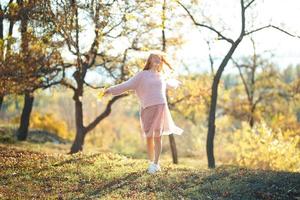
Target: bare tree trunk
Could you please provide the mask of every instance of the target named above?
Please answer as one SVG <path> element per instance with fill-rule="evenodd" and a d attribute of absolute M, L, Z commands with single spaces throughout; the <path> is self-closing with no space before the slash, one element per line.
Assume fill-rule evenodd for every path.
<path fill-rule="evenodd" d="M 110 100 L 106 106 L 105 111 L 98 116 L 89 124 L 86 127 L 83 122 L 83 111 L 81 99 L 83 95 L 84 91 L 84 84 L 88 85 L 85 81 L 87 70 L 95 65 L 97 54 L 97 50 L 99 46 L 99 41 L 100 27 L 102 26 L 98 21 L 100 14 L 100 9 L 101 5 L 99 2 L 99 6 L 96 6 L 95 15 L 95 21 L 96 27 L 95 32 L 96 36 L 88 52 L 87 60 L 83 61 L 80 50 L 79 39 L 80 28 L 78 18 L 78 8 L 76 0 L 71 0 L 71 11 L 73 14 L 72 22 L 75 26 L 75 30 L 74 39 L 72 42 L 74 44 L 75 52 L 71 52 L 77 57 L 77 71 L 73 75 L 76 82 L 77 87 L 70 84 L 64 82 L 65 85 L 70 88 L 74 91 L 75 111 L 76 135 L 75 139 L 70 150 L 69 154 L 76 153 L 82 151 L 86 134 L 96 127 L 101 121 L 109 115 L 111 111 L 111 107 L 114 102 L 120 98 L 126 96 L 125 94 L 114 97 Z"/>
<path fill-rule="evenodd" d="M 23 141 L 27 139 L 28 134 L 28 130 L 30 122 L 30 117 L 33 105 L 34 99 L 33 93 L 26 92 L 24 96 L 24 105 L 21 116 L 19 130 L 18 128 L 17 135 L 17 139 L 21 141 Z"/>
<path fill-rule="evenodd" d="M 75 153 L 81 151 L 82 151 L 85 136 L 86 132 L 83 122 L 83 111 L 81 99 L 83 95 L 83 82 L 80 77 L 79 74 L 79 72 L 75 73 L 74 72 L 74 76 L 78 87 L 76 91 L 74 91 L 74 96 L 73 98 L 75 102 L 75 114 L 76 132 L 76 136 L 74 141 L 72 145 L 70 153 Z"/>
<path fill-rule="evenodd" d="M 86 131 L 82 128 L 77 128 L 76 131 L 76 136 L 74 141 L 71 147 L 70 154 L 76 153 L 81 151 L 83 150 L 84 140 L 86 135 Z"/>
<path fill-rule="evenodd" d="M 1 95 L 0 98 L 0 112 L 2 107 L 2 106 L 4 98 L 5 97 Z"/>
<path fill-rule="evenodd" d="M 176 145 L 175 140 L 174 134 L 171 134 L 167 137 L 169 137 L 170 146 L 172 155 L 172 160 L 174 164 L 178 164 L 178 160 L 177 149 Z"/>
<path fill-rule="evenodd" d="M 20 125 L 18 130 L 17 132 L 17 136 L 18 140 L 26 140 L 28 134 L 28 130 L 30 121 L 30 116 L 32 109 L 34 99 L 33 94 L 33 92 L 27 91 L 25 91 L 24 100 L 24 105 L 20 121 Z M 28 22 L 28 14 L 26 13 L 22 13 L 21 18 L 20 28 L 21 36 L 21 46 L 22 54 L 24 57 L 24 63 L 27 63 L 28 59 L 28 50 L 29 42 L 27 34 Z M 20 7 L 23 7 L 23 0 L 21 0 L 17 2 Z M 28 67 L 30 66 L 26 66 L 24 67 Z"/>
<path fill-rule="evenodd" d="M 253 114 L 252 112 L 250 117 L 249 124 L 252 129 L 254 125 L 254 119 Z"/>
<path fill-rule="evenodd" d="M 174 164 L 178 164 L 178 158 L 176 145 L 175 140 L 175 138 L 173 134 L 169 135 L 169 140 L 171 149 L 173 162 Z"/>
<path fill-rule="evenodd" d="M 241 36 L 231 47 L 229 51 L 223 60 L 219 68 L 218 69 L 216 74 L 213 80 L 213 83 L 211 93 L 211 100 L 209 116 L 208 123 L 208 130 L 206 147 L 208 163 L 208 167 L 211 168 L 215 168 L 214 150 L 214 146 L 213 141 L 214 143 L 215 129 L 215 116 L 217 103 L 218 91 L 218 85 L 222 74 L 229 60 L 233 54 L 238 45 L 241 42 L 242 38 Z"/>
<path fill-rule="evenodd" d="M 76 153 L 83 150 L 83 148 L 85 137 L 88 133 L 92 130 L 105 118 L 111 113 L 111 108 L 114 102 L 115 102 L 119 99 L 124 97 L 128 95 L 127 94 L 123 94 L 118 96 L 113 97 L 108 103 L 105 110 L 88 125 L 84 127 L 83 120 L 83 112 L 82 103 L 80 97 L 83 93 L 77 90 L 73 98 L 75 102 L 75 116 L 76 130 L 76 134 L 75 139 L 71 147 L 71 149 L 69 153 L 70 154 Z"/>
<path fill-rule="evenodd" d="M 256 107 L 252 102 L 251 106 L 250 117 L 249 124 L 252 129 L 253 127 L 255 122 L 254 115 L 256 108 Z"/>
<path fill-rule="evenodd" d="M 4 35 L 3 23 L 4 17 L 0 15 L 0 40 L 2 40 Z M 3 45 L 0 50 L 0 61 L 3 61 L 4 59 L 4 45 Z M 0 112 L 1 110 L 4 97 L 3 95 L 0 95 Z M 2 7 L 0 2 L 0 12 L 3 12 Z"/>
<path fill-rule="evenodd" d="M 166 50 L 166 41 L 165 30 L 166 12 L 166 0 L 163 1 L 162 10 L 162 51 L 165 52 Z M 178 164 L 177 148 L 176 147 L 175 138 L 173 134 L 171 134 L 167 137 L 169 137 L 170 146 L 172 155 L 172 159 L 174 164 Z"/>

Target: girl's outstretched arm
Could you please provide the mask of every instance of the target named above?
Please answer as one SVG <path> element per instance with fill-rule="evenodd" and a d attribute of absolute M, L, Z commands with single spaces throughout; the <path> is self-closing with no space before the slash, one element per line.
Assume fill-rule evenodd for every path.
<path fill-rule="evenodd" d="M 141 71 L 137 73 L 132 77 L 126 81 L 122 83 L 109 87 L 105 92 L 105 94 L 113 94 L 111 95 L 115 96 L 119 95 L 128 90 L 135 90 L 138 85 L 142 75 L 142 71 Z"/>
<path fill-rule="evenodd" d="M 166 85 L 167 89 L 177 89 L 182 83 L 176 79 L 172 78 L 173 79 L 167 79 L 166 81 Z"/>

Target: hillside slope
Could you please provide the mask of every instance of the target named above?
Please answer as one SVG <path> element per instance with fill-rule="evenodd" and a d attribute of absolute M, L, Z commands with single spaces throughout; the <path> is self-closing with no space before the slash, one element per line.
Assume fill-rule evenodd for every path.
<path fill-rule="evenodd" d="M 192 167 L 162 162 L 161 165 L 163 170 L 155 175 L 146 174 L 147 160 L 132 159 L 121 155 L 106 152 L 90 154 L 67 155 L 35 152 L 12 146 L 0 144 L 0 199 L 245 199 L 300 199 L 300 173 L 280 172 L 272 171 L 254 170 L 233 166 L 220 166 L 213 170 L 203 169 L 197 169 Z"/>

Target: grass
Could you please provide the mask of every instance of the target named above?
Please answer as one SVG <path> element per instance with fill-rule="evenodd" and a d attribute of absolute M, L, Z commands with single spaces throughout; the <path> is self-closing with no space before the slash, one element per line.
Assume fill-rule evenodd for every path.
<path fill-rule="evenodd" d="M 29 142 L 16 142 L 5 136 L 5 139 L 0 142 L 0 199 L 99 199 L 204 199 L 241 199 L 245 200 L 258 199 L 300 199 L 300 173 L 252 169 L 228 165 L 221 165 L 213 169 L 208 169 L 197 160 L 190 158 L 180 158 L 181 165 L 173 165 L 169 159 L 161 158 L 162 172 L 152 175 L 146 173 L 147 163 L 146 159 L 139 159 L 105 151 L 99 150 L 92 152 L 79 153 L 74 155 L 67 155 L 68 144 L 54 144 L 47 142 L 42 144 Z"/>
<path fill-rule="evenodd" d="M 0 198 L 3 199 L 295 199 L 300 196 L 300 173 L 259 170 L 252 170 L 245 168 L 235 166 L 223 165 L 213 169 L 200 169 L 184 165 L 174 165 L 166 161 L 161 161 L 162 171 L 154 175 L 146 173 L 147 162 L 143 159 L 133 159 L 117 154 L 107 152 L 91 153 L 80 153 L 73 155 L 69 155 L 53 153 L 46 153 L 22 149 L 20 146 L 6 145 L 0 144 L 0 161 L 1 165 L 0 186 Z"/>

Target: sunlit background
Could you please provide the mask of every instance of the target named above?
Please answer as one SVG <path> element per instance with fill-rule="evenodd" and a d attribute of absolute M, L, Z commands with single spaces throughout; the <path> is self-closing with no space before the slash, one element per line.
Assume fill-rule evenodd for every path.
<path fill-rule="evenodd" d="M 188 199 L 299 199 L 300 156 L 300 0 L 77 0 L 0 0 L 0 199 Z M 164 78 L 174 78 L 183 83 L 177 88 L 167 88 L 166 95 L 169 109 L 175 124 L 185 131 L 180 135 L 162 136 L 162 150 L 159 160 L 162 169 L 153 176 L 146 173 L 148 166 L 157 166 L 149 163 L 146 140 L 142 136 L 140 120 L 140 102 L 133 89 L 116 96 L 104 95 L 109 87 L 123 83 L 143 69 L 149 54 L 154 52 L 164 52 L 175 72 L 166 69 Z M 242 11 L 245 7 L 246 33 L 271 25 L 274 28 L 265 28 L 244 37 L 240 44 L 234 42 L 241 34 Z M 238 45 L 233 54 L 231 50 Z"/>

